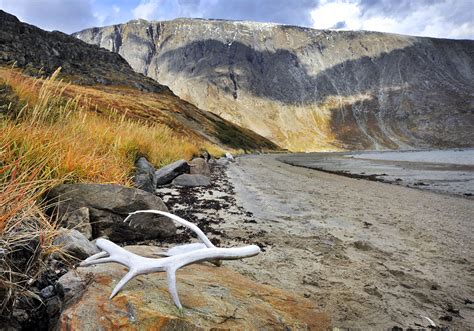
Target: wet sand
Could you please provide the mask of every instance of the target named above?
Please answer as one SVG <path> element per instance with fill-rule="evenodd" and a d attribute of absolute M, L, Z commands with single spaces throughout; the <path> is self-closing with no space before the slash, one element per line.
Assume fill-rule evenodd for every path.
<path fill-rule="evenodd" d="M 415 328 L 429 323 L 419 316 L 427 316 L 439 324 L 459 330 L 468 330 L 474 328 L 474 305 L 465 302 L 474 299 L 474 235 L 472 229 L 474 205 L 472 200 L 377 182 L 350 178 L 289 165 L 278 161 L 278 156 L 242 156 L 224 170 L 216 170 L 211 188 L 184 190 L 164 188 L 160 193 L 171 210 L 203 225 L 210 224 L 206 231 L 215 242 L 222 246 L 233 246 L 248 242 L 259 244 L 265 250 L 259 256 L 239 261 L 230 261 L 225 264 L 258 281 L 282 288 L 309 298 L 332 316 L 334 327 L 368 330 L 379 330 L 396 326 Z"/>
<path fill-rule="evenodd" d="M 454 150 L 410 151 L 363 152 L 290 154 L 281 156 L 277 159 L 292 165 L 300 166 L 356 178 L 362 178 L 443 193 L 468 197 L 472 197 L 474 193 L 474 149 Z"/>

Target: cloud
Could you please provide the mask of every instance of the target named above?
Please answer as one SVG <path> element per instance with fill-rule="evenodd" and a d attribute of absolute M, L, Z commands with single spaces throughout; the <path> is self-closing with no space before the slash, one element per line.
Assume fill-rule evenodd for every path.
<path fill-rule="evenodd" d="M 92 8 L 92 1 L 88 0 L 79 1 L 75 0 L 0 0 L 0 8 L 15 15 L 21 20 L 39 27 L 46 30 L 58 30 L 69 33 L 82 29 L 86 27 L 95 25 L 98 19 L 94 16 Z"/>
<path fill-rule="evenodd" d="M 341 0 L 332 2 L 326 1 L 322 2 L 318 7 L 312 10 L 310 14 L 313 22 L 312 27 L 319 29 L 329 29 L 334 27 L 340 22 L 345 22 L 344 28 L 350 29 L 354 26 L 359 25 L 359 18 L 361 14 L 361 10 L 357 3 L 342 1 Z"/>
<path fill-rule="evenodd" d="M 0 8 L 17 16 L 22 20 L 48 30 L 54 29 L 69 33 L 90 27 L 122 23 L 134 18 L 143 18 L 149 20 L 168 20 L 180 17 L 208 18 L 270 22 L 311 27 L 322 29 L 369 30 L 432 37 L 474 39 L 474 22 L 472 6 L 472 0 L 290 0 L 119 0 L 0 0 Z"/>
<path fill-rule="evenodd" d="M 123 22 L 121 20 L 121 13 L 122 15 L 121 7 L 114 5 L 112 5 L 112 6 L 109 10 L 105 11 L 96 11 L 94 12 L 94 16 L 100 26 L 114 24 Z"/>
<path fill-rule="evenodd" d="M 148 20 L 160 17 L 157 12 L 158 12 L 159 6 L 159 1 L 149 1 L 139 4 L 133 11 L 134 17 Z"/>
<path fill-rule="evenodd" d="M 223 0 L 144 0 L 133 11 L 135 17 L 138 18 L 163 20 L 179 17 L 213 18 L 235 20 L 244 20 L 310 26 L 312 22 L 310 11 L 317 6 L 319 0 L 302 0 L 298 1 L 276 0 L 239 0 L 235 1 Z"/>
<path fill-rule="evenodd" d="M 387 0 L 322 0 L 318 6 L 310 12 L 313 20 L 312 27 L 321 29 L 330 28 L 335 28 L 351 30 L 368 30 L 422 36 L 446 38 L 469 39 L 474 39 L 474 22 L 470 0 L 445 0 L 441 1 L 431 0 L 401 0 L 397 1 Z M 337 27 L 338 22 L 345 22 L 345 26 Z"/>

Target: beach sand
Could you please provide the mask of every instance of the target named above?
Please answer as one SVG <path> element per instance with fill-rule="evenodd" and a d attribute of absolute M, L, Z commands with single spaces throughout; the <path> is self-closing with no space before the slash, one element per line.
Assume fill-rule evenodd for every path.
<path fill-rule="evenodd" d="M 474 299 L 474 241 L 473 228 L 474 204 L 472 200 L 389 184 L 345 177 L 290 165 L 278 161 L 276 155 L 240 157 L 226 168 L 216 168 L 213 177 L 213 186 L 209 188 L 191 189 L 164 188 L 158 191 L 172 211 L 199 224 L 219 246 L 233 246 L 249 243 L 259 244 L 264 250 L 260 255 L 245 260 L 224 262 L 230 267 L 259 282 L 275 286 L 309 298 L 332 317 L 334 327 L 381 330 L 397 326 L 415 328 L 419 325 L 427 326 L 428 322 L 420 316 L 430 317 L 437 325 L 449 326 L 458 330 L 474 329 L 474 304 L 465 301 Z"/>

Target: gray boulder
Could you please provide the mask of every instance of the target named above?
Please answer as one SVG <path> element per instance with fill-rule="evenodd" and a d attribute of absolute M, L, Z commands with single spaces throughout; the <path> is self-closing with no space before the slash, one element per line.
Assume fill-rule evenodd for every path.
<path fill-rule="evenodd" d="M 92 226 L 93 239 L 104 235 L 114 242 L 162 238 L 171 236 L 176 233 L 176 227 L 170 219 L 148 214 L 135 215 L 131 226 L 127 223 L 123 223 L 124 218 L 131 212 L 138 210 L 153 209 L 164 211 L 169 211 L 160 198 L 143 190 L 110 184 L 64 184 L 55 187 L 46 194 L 46 201 L 56 206 L 48 210 L 48 214 L 56 214 L 60 219 L 67 213 L 86 206 L 89 210 L 90 222 Z"/>
<path fill-rule="evenodd" d="M 208 164 L 204 158 L 194 158 L 190 163 L 190 174 L 196 174 L 203 175 L 209 177 L 211 176 L 210 168 Z"/>
<path fill-rule="evenodd" d="M 82 207 L 75 210 L 66 213 L 60 221 L 60 224 L 64 227 L 70 229 L 74 229 L 82 233 L 89 241 L 92 237 L 92 227 L 90 223 L 90 218 L 89 209 L 86 207 Z"/>
<path fill-rule="evenodd" d="M 90 256 L 99 252 L 99 249 L 84 236 L 83 234 L 76 230 L 72 229 L 61 228 L 58 236 L 54 239 L 53 244 L 61 247 L 62 251 L 77 258 L 82 260 Z"/>
<path fill-rule="evenodd" d="M 228 159 L 223 157 L 224 158 L 218 158 L 220 159 L 216 160 L 216 165 L 223 166 L 225 166 L 229 164 L 231 162 Z"/>
<path fill-rule="evenodd" d="M 150 162 L 144 157 L 140 157 L 135 164 L 135 170 L 134 183 L 136 187 L 145 191 L 149 192 L 154 193 L 156 188 L 156 178 L 155 174 L 156 170 Z"/>
<path fill-rule="evenodd" d="M 195 174 L 182 174 L 173 180 L 172 184 L 178 186 L 196 187 L 197 186 L 207 186 L 211 185 L 211 182 L 209 177 L 203 175 Z"/>
<path fill-rule="evenodd" d="M 179 160 L 170 164 L 156 171 L 155 173 L 157 185 L 163 185 L 168 184 L 181 174 L 188 173 L 190 169 L 189 164 L 184 160 Z"/>

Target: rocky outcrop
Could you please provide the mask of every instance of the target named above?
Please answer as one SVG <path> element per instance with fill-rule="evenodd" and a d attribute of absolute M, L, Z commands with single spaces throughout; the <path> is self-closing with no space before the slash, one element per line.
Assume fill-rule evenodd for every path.
<path fill-rule="evenodd" d="M 160 198 L 143 190 L 108 184 L 64 184 L 55 187 L 47 193 L 45 198 L 53 207 L 49 210 L 49 214 L 55 214 L 59 219 L 66 218 L 68 214 L 85 207 L 89 210 L 90 221 L 94 238 L 106 235 L 111 241 L 119 242 L 135 240 L 152 239 L 167 237 L 174 235 L 177 227 L 169 219 L 152 215 L 137 215 L 133 217 L 133 227 L 123 221 L 131 211 L 152 209 L 164 211 L 169 211 Z"/>
<path fill-rule="evenodd" d="M 26 69 L 30 73 L 36 75 L 44 74 L 49 75 L 59 67 L 62 67 L 62 73 L 67 76 L 72 77 L 74 82 L 91 85 L 102 84 L 124 85 L 143 90 L 157 92 L 170 92 L 168 88 L 147 77 L 135 72 L 121 56 L 92 45 L 82 42 L 77 39 L 58 31 L 49 32 L 19 21 L 16 17 L 0 10 L 0 64 L 13 64 Z"/>
<path fill-rule="evenodd" d="M 178 19 L 164 22 L 132 21 L 126 24 L 89 29 L 74 34 L 77 38 L 116 52 L 123 56 L 135 70 L 168 85 L 178 95 L 202 108 L 252 130 L 293 151 L 311 151 L 315 150 L 444 147 L 472 146 L 474 139 L 473 121 L 474 93 L 474 41 L 425 38 L 370 32 L 330 31 L 272 24 L 210 20 Z"/>
<path fill-rule="evenodd" d="M 191 265 L 179 270 L 177 274 L 179 295 L 185 310 L 180 311 L 176 308 L 167 291 L 166 275 L 157 273 L 142 275 L 131 281 L 111 301 L 108 298 L 117 281 L 121 279 L 125 273 L 122 267 L 116 264 L 105 264 L 90 268 L 79 268 L 61 277 L 57 286 L 63 297 L 63 310 L 59 320 L 58 330 L 87 330 L 124 328 L 146 330 L 150 329 L 169 330 L 285 330 L 330 330 L 330 321 L 327 315 L 318 311 L 314 303 L 308 300 L 278 289 L 256 283 L 225 267 L 215 267 L 208 264 Z M 144 256 L 152 256 L 158 248 L 146 246 L 136 246 L 126 248 Z"/>

